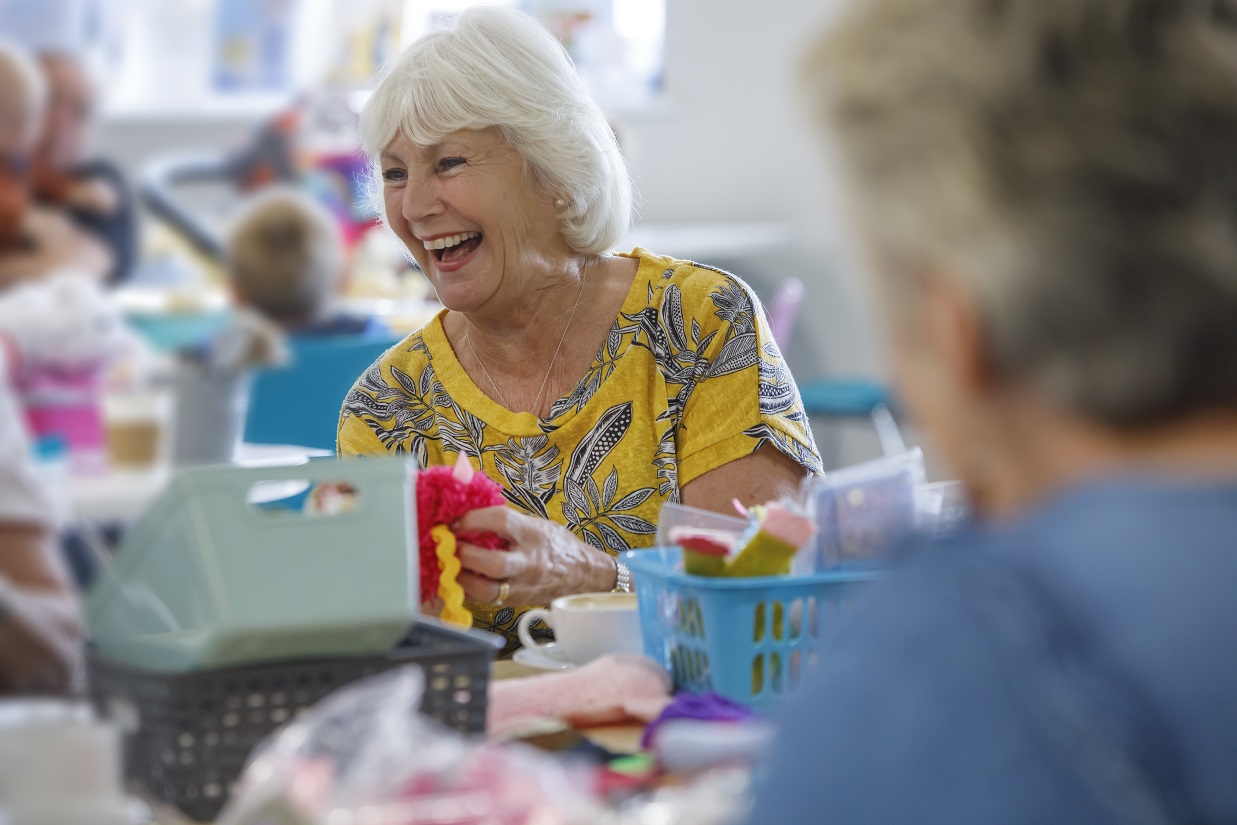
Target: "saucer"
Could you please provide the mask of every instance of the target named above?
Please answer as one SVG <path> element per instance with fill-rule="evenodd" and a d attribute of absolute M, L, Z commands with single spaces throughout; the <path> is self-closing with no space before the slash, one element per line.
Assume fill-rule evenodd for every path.
<path fill-rule="evenodd" d="M 512 658 L 516 663 L 533 668 L 547 670 L 564 670 L 576 667 L 575 663 L 568 660 L 558 648 L 557 643 L 550 643 L 540 646 L 536 649 L 522 648 L 514 653 Z"/>

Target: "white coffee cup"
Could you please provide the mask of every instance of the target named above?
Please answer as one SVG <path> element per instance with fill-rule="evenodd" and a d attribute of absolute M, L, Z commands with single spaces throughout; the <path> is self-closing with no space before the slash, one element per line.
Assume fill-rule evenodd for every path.
<path fill-rule="evenodd" d="M 581 665 L 607 653 L 643 653 L 643 642 L 636 595 L 632 593 L 604 592 L 578 594 L 559 598 L 553 601 L 549 609 L 537 608 L 528 611 L 521 616 L 518 626 L 518 635 L 525 649 L 545 653 L 546 644 L 537 642 L 529 632 L 530 624 L 539 619 L 552 629 L 556 637 L 555 656 Z"/>

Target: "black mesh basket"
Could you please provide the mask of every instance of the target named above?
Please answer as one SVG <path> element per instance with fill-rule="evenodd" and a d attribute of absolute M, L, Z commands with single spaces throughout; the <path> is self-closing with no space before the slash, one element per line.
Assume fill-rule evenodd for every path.
<path fill-rule="evenodd" d="M 381 657 L 317 659 L 177 674 L 155 673 L 89 655 L 89 687 L 92 700 L 101 714 L 117 721 L 125 732 L 124 756 L 126 778 L 153 798 L 177 807 L 194 820 L 206 822 L 215 819 L 254 746 L 284 723 L 338 687 L 361 678 L 408 664 L 420 665 L 425 671 L 425 690 L 419 711 L 460 732 L 476 733 L 484 731 L 489 665 L 501 640 L 481 633 L 462 633 L 422 619 L 394 651 Z"/>

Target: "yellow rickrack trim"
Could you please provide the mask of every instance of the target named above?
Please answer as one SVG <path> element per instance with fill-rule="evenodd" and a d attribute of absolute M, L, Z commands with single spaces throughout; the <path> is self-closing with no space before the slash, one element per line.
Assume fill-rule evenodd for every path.
<path fill-rule="evenodd" d="M 436 554 L 441 566 L 440 582 L 438 592 L 444 603 L 440 616 L 444 621 L 466 628 L 472 627 L 473 617 L 470 611 L 464 607 L 464 592 L 457 579 L 461 566 L 456 554 L 457 545 L 455 536 L 445 524 L 433 527 L 430 534 L 436 543 Z"/>

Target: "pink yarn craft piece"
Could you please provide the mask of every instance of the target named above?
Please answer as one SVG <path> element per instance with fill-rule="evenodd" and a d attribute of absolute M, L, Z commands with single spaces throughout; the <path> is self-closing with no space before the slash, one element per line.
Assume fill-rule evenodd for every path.
<path fill-rule="evenodd" d="M 443 525 L 449 528 L 461 517 L 470 510 L 506 504 L 501 487 L 482 473 L 475 471 L 462 454 L 454 467 L 436 466 L 419 471 L 416 478 L 417 513 L 420 569 L 420 597 L 422 604 L 431 601 L 438 593 L 442 569 L 437 554 L 437 542 L 432 533 L 435 527 Z M 506 541 L 493 533 L 460 531 L 455 533 L 457 541 L 486 549 L 508 550 Z"/>

